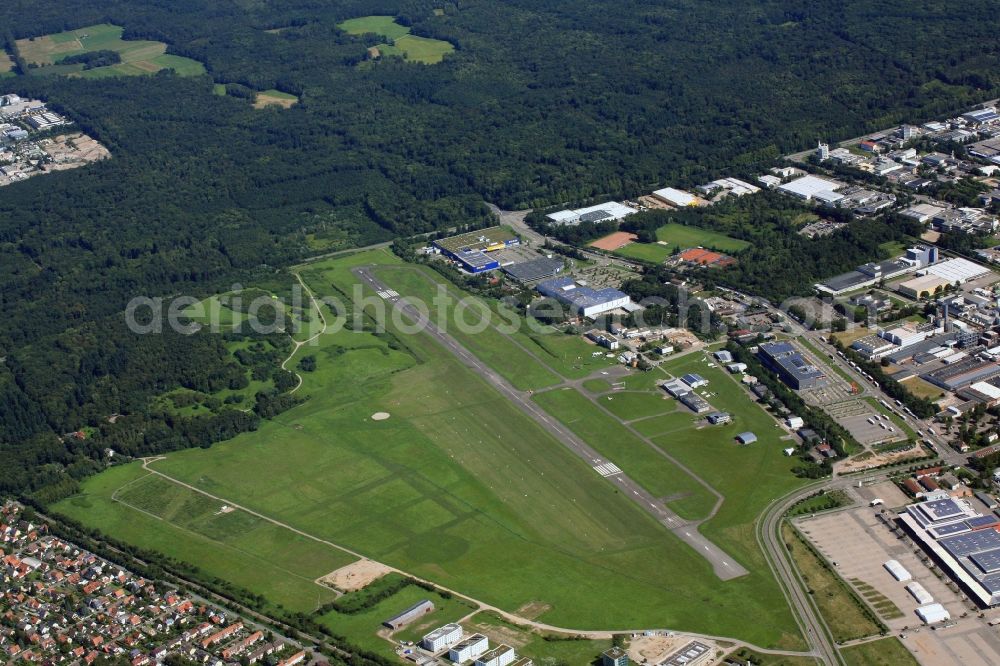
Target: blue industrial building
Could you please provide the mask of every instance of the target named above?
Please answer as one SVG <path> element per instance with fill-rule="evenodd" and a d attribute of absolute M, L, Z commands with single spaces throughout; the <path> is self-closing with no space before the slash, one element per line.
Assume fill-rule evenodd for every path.
<path fill-rule="evenodd" d="M 816 387 L 825 383 L 826 376 L 820 368 L 808 362 L 794 346 L 787 342 L 771 342 L 760 345 L 758 355 L 764 366 L 776 373 L 787 385 L 796 390 Z"/>

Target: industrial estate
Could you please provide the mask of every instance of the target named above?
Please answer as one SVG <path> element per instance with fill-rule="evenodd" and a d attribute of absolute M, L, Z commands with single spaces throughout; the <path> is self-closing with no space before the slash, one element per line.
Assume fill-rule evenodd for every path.
<path fill-rule="evenodd" d="M 8 185 L 35 176 L 62 170 L 73 169 L 110 156 L 106 148 L 93 139 L 76 130 L 68 119 L 50 110 L 41 101 L 24 99 L 14 94 L 0 95 L 0 186 Z"/>

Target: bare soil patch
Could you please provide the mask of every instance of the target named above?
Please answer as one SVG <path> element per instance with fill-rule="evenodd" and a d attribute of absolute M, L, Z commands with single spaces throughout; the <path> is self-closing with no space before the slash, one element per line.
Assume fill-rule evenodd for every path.
<path fill-rule="evenodd" d="M 318 583 L 331 587 L 344 592 L 350 592 L 362 589 L 374 581 L 392 571 L 383 564 L 369 560 L 360 560 L 334 571 L 318 579 Z"/>

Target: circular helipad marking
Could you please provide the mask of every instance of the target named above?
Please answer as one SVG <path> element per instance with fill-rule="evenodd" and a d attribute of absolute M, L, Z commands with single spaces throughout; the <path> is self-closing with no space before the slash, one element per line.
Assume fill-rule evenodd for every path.
<path fill-rule="evenodd" d="M 376 412 L 371 416 L 372 420 L 377 421 L 382 421 L 388 419 L 391 415 L 387 412 Z"/>

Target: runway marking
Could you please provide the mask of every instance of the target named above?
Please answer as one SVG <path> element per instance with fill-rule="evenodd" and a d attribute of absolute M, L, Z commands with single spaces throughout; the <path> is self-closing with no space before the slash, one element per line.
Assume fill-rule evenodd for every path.
<path fill-rule="evenodd" d="M 617 475 L 622 473 L 622 470 L 615 464 L 609 462 L 594 466 L 594 468 L 601 476 L 606 477 Z"/>

